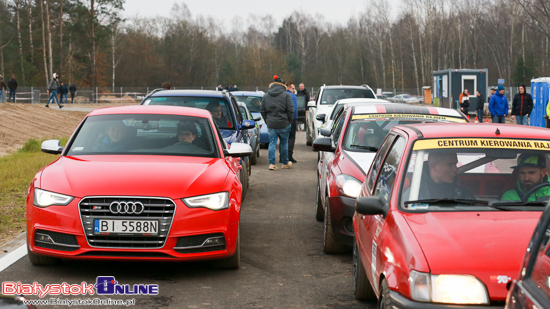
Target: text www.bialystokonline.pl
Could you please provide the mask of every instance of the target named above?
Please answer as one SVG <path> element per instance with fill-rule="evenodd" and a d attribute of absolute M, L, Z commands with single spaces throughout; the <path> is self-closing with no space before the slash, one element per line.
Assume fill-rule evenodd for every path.
<path fill-rule="evenodd" d="M 44 306 L 76 306 L 126 306 L 126 307 L 135 305 L 135 299 L 126 299 L 128 300 L 106 298 L 106 299 L 97 298 L 77 299 L 71 299 L 51 298 L 49 299 L 25 300 L 23 301 L 25 305 Z"/>

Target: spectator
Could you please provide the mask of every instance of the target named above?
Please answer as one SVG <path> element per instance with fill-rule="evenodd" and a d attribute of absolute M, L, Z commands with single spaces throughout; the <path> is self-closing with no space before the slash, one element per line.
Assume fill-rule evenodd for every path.
<path fill-rule="evenodd" d="M 519 93 L 514 96 L 512 106 L 512 110 L 511 112 L 513 121 L 515 117 L 517 125 L 529 125 L 528 117 L 531 112 L 533 108 L 533 100 L 530 94 L 526 93 L 525 85 L 521 84 L 519 87 Z"/>
<path fill-rule="evenodd" d="M 490 89 L 490 96 L 489 94 L 487 102 L 489 102 L 491 98 L 495 93 L 496 92 L 496 88 L 492 87 Z"/>
<path fill-rule="evenodd" d="M 15 102 L 16 91 L 18 87 L 18 84 L 15 78 L 15 75 L 12 75 L 10 80 L 8 81 L 7 85 L 9 89 L 9 95 L 8 102 L 12 99 L 12 102 L 16 103 Z M 12 97 L 12 95 L 13 96 L 13 100 Z"/>
<path fill-rule="evenodd" d="M 59 84 L 57 73 L 53 73 L 52 80 L 49 85 L 48 90 L 48 91 L 50 95 L 49 99 L 45 107 L 49 108 L 49 104 L 51 100 L 53 102 L 54 97 L 60 109 L 64 107 L 59 103 L 57 91 L 60 85 Z"/>
<path fill-rule="evenodd" d="M 5 83 L 3 78 L 1 74 L 0 76 L 0 102 L 2 102 L 2 94 L 3 90 L 7 90 L 6 83 Z"/>
<path fill-rule="evenodd" d="M 226 84 L 224 89 L 227 90 L 229 90 L 229 86 L 230 85 Z"/>
<path fill-rule="evenodd" d="M 296 93 L 299 95 L 304 95 L 306 100 L 305 101 L 307 106 L 307 101 L 308 103 L 310 99 L 310 95 L 309 93 L 305 87 L 303 83 L 301 83 L 299 84 L 299 88 L 300 90 Z"/>
<path fill-rule="evenodd" d="M 68 87 L 63 83 L 62 82 L 60 87 L 61 91 L 61 103 L 67 103 L 68 99 Z"/>
<path fill-rule="evenodd" d="M 219 84 L 216 90 L 218 91 L 222 91 L 223 89 L 221 84 Z"/>
<path fill-rule="evenodd" d="M 489 110 L 491 114 L 493 123 L 505 123 L 505 118 L 508 114 L 509 107 L 507 99 L 504 94 L 505 90 L 504 86 L 499 85 L 497 89 L 498 92 L 492 96 L 489 102 Z"/>
<path fill-rule="evenodd" d="M 510 168 L 518 170 L 518 180 L 513 188 L 505 192 L 501 198 L 504 201 L 520 201 L 525 198 L 529 201 L 535 201 L 539 199 L 547 199 L 550 194 L 550 186 L 543 187 L 532 193 L 530 196 L 526 197 L 526 193 L 535 187 L 543 183 L 548 183 L 548 178 L 546 165 L 546 161 L 543 155 L 521 154 L 517 160 L 517 165 Z"/>
<path fill-rule="evenodd" d="M 74 83 L 70 85 L 69 89 L 71 96 L 71 103 L 74 103 L 74 99 L 76 91 L 77 91 L 76 86 Z"/>
<path fill-rule="evenodd" d="M 162 84 L 162 88 L 165 89 L 170 90 L 172 88 L 170 83 L 169 82 L 165 82 Z"/>
<path fill-rule="evenodd" d="M 286 92 L 287 89 L 282 79 L 275 75 L 274 82 L 270 84 L 267 93 L 263 96 L 260 110 L 263 117 L 268 128 L 269 138 L 269 148 L 268 153 L 270 170 L 277 170 L 275 163 L 275 152 L 278 138 L 280 141 L 282 168 L 285 169 L 292 167 L 292 162 L 288 160 L 288 140 L 292 121 L 294 118 L 294 107 L 290 93 Z"/>
<path fill-rule="evenodd" d="M 239 91 L 238 87 L 236 86 L 238 85 L 234 85 L 233 91 Z"/>
<path fill-rule="evenodd" d="M 289 135 L 288 146 L 288 160 L 294 163 L 298 163 L 293 157 L 293 149 L 294 149 L 296 133 L 297 129 L 297 125 L 296 121 L 298 116 L 298 112 L 297 99 L 294 93 L 296 91 L 295 86 L 291 81 L 286 83 L 287 90 L 291 95 L 293 103 L 294 109 L 294 117 L 291 123 L 291 127 Z M 282 163 L 281 146 L 280 149 L 280 156 L 279 163 Z"/>
<path fill-rule="evenodd" d="M 480 91 L 478 89 L 476 99 L 477 97 L 476 113 L 478 120 L 481 124 L 483 122 L 484 108 L 485 101 L 483 96 L 482 96 Z"/>
<path fill-rule="evenodd" d="M 459 104 L 463 113 L 467 116 L 468 116 L 469 108 L 469 94 L 468 89 L 464 89 L 464 91 L 460 94 L 459 99 Z"/>

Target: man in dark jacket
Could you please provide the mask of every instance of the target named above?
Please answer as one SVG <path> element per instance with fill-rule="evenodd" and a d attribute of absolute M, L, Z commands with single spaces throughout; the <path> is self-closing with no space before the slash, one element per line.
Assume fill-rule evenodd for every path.
<path fill-rule="evenodd" d="M 269 163 L 269 170 L 277 170 L 275 158 L 276 146 L 279 138 L 280 141 L 282 168 L 285 169 L 289 168 L 293 165 L 288 159 L 288 140 L 291 127 L 291 123 L 294 118 L 294 107 L 291 94 L 285 90 L 288 90 L 282 79 L 275 75 L 274 82 L 270 84 L 269 89 L 262 99 L 260 111 L 268 128 L 269 138 L 269 147 L 268 151 Z"/>
<path fill-rule="evenodd" d="M 49 85 L 48 90 L 48 91 L 50 95 L 49 99 L 45 107 L 49 108 L 49 103 L 55 101 L 57 103 L 60 109 L 64 107 L 59 103 L 58 96 L 58 88 L 60 88 L 60 85 L 58 79 L 57 73 L 53 73 L 52 80 Z"/>
<path fill-rule="evenodd" d="M 489 110 L 491 114 L 493 123 L 505 123 L 505 118 L 508 114 L 509 108 L 507 99 L 504 94 L 505 90 L 504 86 L 499 85 L 497 89 L 497 93 L 492 96 L 489 102 Z"/>
<path fill-rule="evenodd" d="M 3 90 L 7 90 L 6 83 L 5 83 L 3 78 L 1 74 L 0 76 L 0 102 L 2 102 L 2 94 Z"/>
<path fill-rule="evenodd" d="M 61 88 L 61 93 L 60 91 L 61 97 L 61 103 L 67 103 L 68 99 L 68 87 L 63 83 L 61 83 L 60 90 Z"/>
<path fill-rule="evenodd" d="M 69 89 L 71 96 L 71 103 L 74 103 L 74 100 L 75 94 L 77 90 L 76 86 L 74 83 L 70 85 Z"/>
<path fill-rule="evenodd" d="M 10 81 L 9 79 L 8 84 L 9 92 L 8 103 L 10 99 L 11 100 L 15 103 L 15 97 L 18 84 L 15 78 L 15 75 L 12 75 Z M 13 95 L 13 100 L 12 98 Z"/>
<path fill-rule="evenodd" d="M 296 135 L 297 125 L 296 121 L 298 117 L 298 112 L 297 99 L 294 93 L 295 91 L 295 86 L 291 81 L 286 83 L 287 90 L 291 95 L 294 107 L 294 115 L 293 119 L 291 123 L 291 127 L 289 135 L 288 150 L 288 157 L 289 161 L 293 163 L 298 163 L 293 157 L 293 152 L 295 143 L 295 139 Z M 282 163 L 282 155 L 280 155 L 279 163 Z M 280 152 L 281 154 L 281 148 L 279 148 Z"/>
<path fill-rule="evenodd" d="M 512 110 L 511 112 L 513 121 L 515 117 L 517 125 L 529 125 L 528 117 L 531 112 L 533 108 L 533 100 L 531 95 L 527 93 L 526 94 L 525 85 L 521 84 L 519 87 L 519 93 L 514 96 L 512 104 Z"/>
<path fill-rule="evenodd" d="M 484 97 L 482 96 L 480 91 L 478 89 L 476 96 L 477 101 L 476 108 L 476 112 L 478 120 L 481 123 L 483 123 L 484 106 L 485 102 Z"/>

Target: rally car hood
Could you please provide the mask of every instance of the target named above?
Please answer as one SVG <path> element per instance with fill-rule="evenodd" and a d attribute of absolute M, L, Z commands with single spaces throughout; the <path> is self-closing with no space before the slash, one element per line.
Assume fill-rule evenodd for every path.
<path fill-rule="evenodd" d="M 183 197 L 212 193 L 221 190 L 230 169 L 226 161 L 218 158 L 209 158 L 174 156 L 158 156 L 98 155 L 96 156 L 62 157 L 44 169 L 41 175 L 39 187 L 45 190 L 77 197 L 104 195 L 139 196 L 152 196 L 167 197 L 175 199 Z"/>
<path fill-rule="evenodd" d="M 504 300 L 507 294 L 506 283 L 512 279 L 517 279 L 519 274 L 526 249 L 542 212 L 488 211 L 482 212 L 433 212 L 421 214 L 408 214 L 404 215 L 424 254 L 432 274 L 465 274 L 472 275 L 483 281 L 488 289 L 491 300 Z"/>
<path fill-rule="evenodd" d="M 344 151 L 344 152 L 349 158 L 353 160 L 356 165 L 363 171 L 365 175 L 367 174 L 371 166 L 375 156 L 376 156 L 376 152 L 360 152 L 348 151 Z"/>

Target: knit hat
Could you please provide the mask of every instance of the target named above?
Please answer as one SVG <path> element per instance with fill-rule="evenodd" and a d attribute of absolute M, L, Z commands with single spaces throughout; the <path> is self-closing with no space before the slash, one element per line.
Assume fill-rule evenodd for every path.
<path fill-rule="evenodd" d="M 497 89 L 498 91 L 505 90 L 504 86 L 500 85 L 499 84 Z"/>
<path fill-rule="evenodd" d="M 274 75 L 274 82 L 276 82 L 284 84 L 284 82 L 281 78 L 276 75 Z"/>

